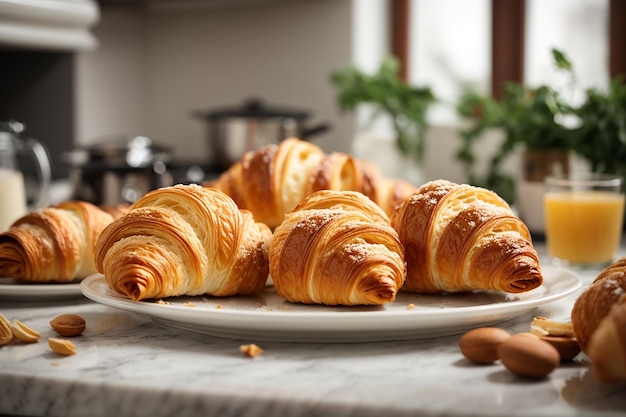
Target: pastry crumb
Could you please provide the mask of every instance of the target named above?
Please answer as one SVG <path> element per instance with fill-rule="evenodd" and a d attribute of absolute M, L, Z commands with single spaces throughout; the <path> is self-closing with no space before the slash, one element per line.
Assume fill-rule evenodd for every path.
<path fill-rule="evenodd" d="M 196 303 L 192 302 L 185 302 L 183 305 L 187 307 L 195 307 L 197 306 Z"/>
<path fill-rule="evenodd" d="M 407 305 L 407 310 L 411 310 L 415 308 L 415 305 L 412 303 L 411 303 Z"/>
<path fill-rule="evenodd" d="M 222 304 L 218 304 L 214 307 L 217 309 L 222 309 L 223 305 L 222 307 Z"/>
<path fill-rule="evenodd" d="M 263 353 L 263 351 L 260 347 L 255 344 L 250 344 L 246 345 L 241 345 L 240 347 L 240 351 L 246 356 L 252 358 L 254 358 L 258 356 Z"/>
<path fill-rule="evenodd" d="M 57 362 L 51 362 L 50 365 L 54 367 L 58 367 L 59 365 L 59 363 Z"/>
<path fill-rule="evenodd" d="M 169 302 L 162 299 L 160 299 L 156 301 L 156 304 L 167 305 L 171 304 Z"/>

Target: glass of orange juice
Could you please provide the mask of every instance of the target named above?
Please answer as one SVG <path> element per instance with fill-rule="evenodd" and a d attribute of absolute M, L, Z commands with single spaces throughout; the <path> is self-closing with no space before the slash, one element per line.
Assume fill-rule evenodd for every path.
<path fill-rule="evenodd" d="M 572 173 L 562 176 L 549 176 L 545 178 L 546 190 L 544 202 L 545 229 L 548 252 L 555 262 L 562 265 L 576 267 L 602 267 L 612 263 L 620 243 L 623 231 L 624 203 L 623 178 L 617 175 L 593 173 Z"/>

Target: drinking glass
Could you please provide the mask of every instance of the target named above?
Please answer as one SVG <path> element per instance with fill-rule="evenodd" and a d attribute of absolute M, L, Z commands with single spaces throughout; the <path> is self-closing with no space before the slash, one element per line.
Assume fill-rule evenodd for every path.
<path fill-rule="evenodd" d="M 554 262 L 561 265 L 586 268 L 603 267 L 613 262 L 620 243 L 623 231 L 624 205 L 623 178 L 618 175 L 591 173 L 572 173 L 561 176 L 549 176 L 545 178 L 546 191 L 544 198 L 545 232 L 548 251 Z"/>

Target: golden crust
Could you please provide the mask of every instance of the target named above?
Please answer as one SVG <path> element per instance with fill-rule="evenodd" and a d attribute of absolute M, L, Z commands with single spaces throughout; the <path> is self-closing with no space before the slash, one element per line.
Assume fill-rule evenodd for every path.
<path fill-rule="evenodd" d="M 590 360 L 592 373 L 595 378 L 601 382 L 614 383 L 626 381 L 626 295 L 622 294 L 618 302 L 612 305 L 610 310 L 606 317 L 602 319 L 592 334 L 586 348 L 588 356 Z"/>
<path fill-rule="evenodd" d="M 402 247 L 395 231 L 388 223 L 386 214 L 372 201 L 358 192 L 321 190 L 305 198 L 275 231 L 270 247 L 270 272 L 277 292 L 289 301 L 312 304 L 345 305 L 378 305 L 393 301 L 404 280 L 406 272 Z"/>
<path fill-rule="evenodd" d="M 103 229 L 114 220 L 111 215 L 90 203 L 81 201 L 68 201 L 57 205 L 29 213 L 16 221 L 8 230 L 0 235 L 0 277 L 10 277 L 29 281 L 46 282 L 66 282 L 83 278 L 96 272 L 94 261 L 94 245 Z"/>
<path fill-rule="evenodd" d="M 403 202 L 392 217 L 391 224 L 397 231 L 405 249 L 407 265 L 407 278 L 403 290 L 422 293 L 461 292 L 483 289 L 517 293 L 532 290 L 543 282 L 538 256 L 531 242 L 530 234 L 524 223 L 514 215 L 505 201 L 491 191 L 477 187 L 456 184 L 445 180 L 437 180 L 426 183 L 415 193 Z"/>
<path fill-rule="evenodd" d="M 271 232 L 265 224 L 255 222 L 250 211 L 239 209 L 230 197 L 218 190 L 192 185 L 178 185 L 152 191 L 136 202 L 127 214 L 112 223 L 104 231 L 96 246 L 96 267 L 105 277 L 106 281 L 111 288 L 136 300 L 185 295 L 202 295 L 225 296 L 256 293 L 263 290 L 268 274 L 266 243 L 271 236 Z"/>
<path fill-rule="evenodd" d="M 249 209 L 257 220 L 265 223 L 273 229 L 278 226 L 303 198 L 318 190 L 358 191 L 379 204 L 389 216 L 401 202 L 418 188 L 405 181 L 387 179 L 383 177 L 376 166 L 369 161 L 361 160 L 343 152 L 324 153 L 322 149 L 311 143 L 294 138 L 290 138 L 282 141 L 278 145 L 272 144 L 255 151 L 248 152 L 235 164 L 214 181 L 205 183 L 204 186 L 218 189 L 231 196 L 239 207 Z"/>
<path fill-rule="evenodd" d="M 349 154 L 338 152 L 334 152 L 323 156 L 319 163 L 312 170 L 310 178 L 306 186 L 305 195 L 308 195 L 320 190 L 360 190 L 362 187 L 362 174 L 360 166 L 357 160 Z"/>
<path fill-rule="evenodd" d="M 613 305 L 617 303 L 626 291 L 626 258 L 622 258 L 600 272 L 589 287 L 580 295 L 573 306 L 571 314 L 572 324 L 578 341 L 582 350 L 586 352 L 587 346 L 592 335 L 601 322 L 609 313 Z"/>
<path fill-rule="evenodd" d="M 130 207 L 130 204 L 111 204 L 113 205 L 105 204 L 107 205 L 102 205 L 98 206 L 99 208 L 108 213 L 112 216 L 113 220 L 114 220 L 122 216 L 126 213 L 127 213 Z"/>

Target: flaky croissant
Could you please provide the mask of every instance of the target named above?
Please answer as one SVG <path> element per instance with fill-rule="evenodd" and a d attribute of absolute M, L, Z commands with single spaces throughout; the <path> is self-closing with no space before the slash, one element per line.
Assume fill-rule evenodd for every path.
<path fill-rule="evenodd" d="M 613 304 L 609 312 L 600 322 L 592 334 L 586 348 L 586 352 L 590 362 L 592 373 L 596 379 L 602 382 L 613 383 L 626 381 L 626 293 L 623 293 L 615 304 Z"/>
<path fill-rule="evenodd" d="M 70 201 L 29 213 L 17 220 L 8 230 L 0 235 L 0 277 L 42 282 L 67 282 L 83 278 L 96 272 L 94 261 L 94 245 L 103 229 L 114 220 L 112 216 L 91 203 L 79 201 Z"/>
<path fill-rule="evenodd" d="M 388 217 L 380 207 L 359 192 L 322 190 L 306 197 L 274 232 L 269 251 L 270 271 L 277 293 L 289 301 L 310 304 L 345 305 L 379 305 L 393 301 L 405 278 L 404 254 L 396 232 L 388 222 Z"/>
<path fill-rule="evenodd" d="M 265 224 L 255 222 L 249 211 L 239 209 L 230 197 L 219 191 L 195 185 L 177 185 L 152 191 L 134 203 L 126 214 L 109 225 L 102 234 L 96 245 L 96 267 L 111 288 L 135 300 L 152 299 L 184 295 L 202 295 L 225 296 L 256 293 L 264 289 L 268 274 L 268 263 L 266 244 L 272 233 Z"/>
<path fill-rule="evenodd" d="M 524 223 L 512 212 L 507 203 L 496 194 L 483 188 L 441 180 L 426 183 L 400 206 L 390 222 L 398 233 L 405 250 L 407 265 L 407 277 L 403 290 L 420 293 L 465 292 L 475 290 L 493 290 L 516 293 L 532 290 L 542 284 L 543 278 L 537 253 L 532 245 L 530 233 Z"/>
<path fill-rule="evenodd" d="M 282 222 L 286 214 L 290 213 L 303 198 L 318 190 L 357 191 L 363 193 L 382 207 L 389 215 L 401 201 L 417 189 L 406 181 L 384 178 L 373 163 L 357 159 L 346 153 L 336 152 L 328 154 L 314 144 L 294 138 L 289 138 L 277 144 L 268 145 L 258 150 L 247 153 L 216 180 L 202 185 L 221 190 L 233 198 L 237 205 L 252 212 L 256 220 L 266 223 L 269 227 L 274 228 Z"/>
<path fill-rule="evenodd" d="M 609 313 L 614 305 L 624 299 L 620 298 L 626 293 L 626 257 L 618 260 L 601 271 L 591 284 L 577 299 L 571 311 L 571 317 L 572 325 L 581 349 L 586 353 L 590 338 L 601 322 Z"/>

